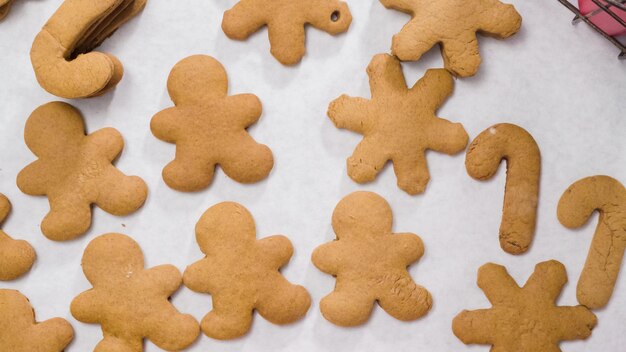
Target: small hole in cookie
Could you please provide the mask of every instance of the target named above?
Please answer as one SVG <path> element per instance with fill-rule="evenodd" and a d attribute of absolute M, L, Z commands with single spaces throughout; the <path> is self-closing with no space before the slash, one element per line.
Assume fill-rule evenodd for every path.
<path fill-rule="evenodd" d="M 330 18 L 332 22 L 337 22 L 339 20 L 340 16 L 340 12 L 339 11 L 335 11 L 331 14 Z"/>

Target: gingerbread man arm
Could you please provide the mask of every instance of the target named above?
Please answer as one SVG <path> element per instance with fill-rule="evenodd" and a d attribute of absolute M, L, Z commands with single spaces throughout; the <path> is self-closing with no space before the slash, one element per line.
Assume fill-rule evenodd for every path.
<path fill-rule="evenodd" d="M 232 116 L 233 120 L 238 122 L 240 128 L 246 128 L 258 121 L 262 112 L 262 106 L 258 97 L 253 94 L 237 94 L 239 95 L 230 96 L 225 99 L 223 104 L 225 104 L 219 108 L 223 110 L 223 114 Z"/>
<path fill-rule="evenodd" d="M 182 134 L 181 127 L 184 125 L 180 123 L 185 116 L 180 110 L 184 108 L 176 107 L 172 107 L 161 111 L 152 117 L 150 125 L 151 131 L 155 137 L 166 142 L 175 143 L 179 140 Z"/>
<path fill-rule="evenodd" d="M 28 165 L 18 173 L 16 182 L 19 189 L 25 194 L 37 196 L 46 195 L 48 191 L 47 188 L 47 175 L 48 171 L 46 166 L 40 160 L 36 160 Z"/>
<path fill-rule="evenodd" d="M 478 26 L 479 31 L 488 34 L 497 38 L 502 39 L 509 37 L 518 32 L 521 26 L 522 19 L 512 4 L 505 4 L 498 0 L 486 0 L 487 6 L 481 13 L 481 20 Z"/>
<path fill-rule="evenodd" d="M 144 275 L 145 275 L 149 278 L 148 280 L 154 285 L 155 289 L 161 290 L 164 294 L 168 296 L 172 294 L 178 290 L 182 283 L 182 276 L 179 270 L 175 266 L 171 265 L 161 265 L 149 269 L 144 271 Z"/>
<path fill-rule="evenodd" d="M 103 154 L 110 161 L 115 160 L 122 151 L 124 147 L 124 142 L 120 132 L 111 127 L 98 130 L 86 136 L 86 149 L 97 151 L 98 154 Z"/>
<path fill-rule="evenodd" d="M 188 266 L 185 270 L 183 276 L 184 285 L 193 291 L 197 292 L 201 292 L 205 293 L 212 292 L 215 287 L 210 279 L 211 277 L 210 273 L 212 268 L 210 260 L 207 258 L 198 261 Z"/>
<path fill-rule="evenodd" d="M 419 260 L 424 255 L 424 246 L 420 237 L 412 233 L 401 233 L 397 234 L 390 235 L 390 240 L 393 244 L 392 254 L 398 258 L 403 260 L 405 265 L 407 266 Z"/>
<path fill-rule="evenodd" d="M 404 61 L 417 61 L 436 44 L 441 40 L 435 36 L 429 36 L 423 34 L 432 32 L 433 28 L 440 28 L 440 20 L 435 16 L 422 16 L 419 21 L 412 20 L 405 24 L 399 33 L 394 35 L 392 41 L 392 53 Z M 407 0 L 383 0 L 381 1 L 386 8 L 395 9 L 403 12 L 412 13 L 413 6 Z"/>
<path fill-rule="evenodd" d="M 461 123 L 454 123 L 444 119 L 434 116 L 430 121 L 429 131 L 431 131 L 427 137 L 427 148 L 432 150 L 450 155 L 453 155 L 464 150 L 469 140 L 469 136 Z"/>
<path fill-rule="evenodd" d="M 102 318 L 102 308 L 99 302 L 102 301 L 98 298 L 99 294 L 95 289 L 91 289 L 84 292 L 74 298 L 71 303 L 70 308 L 71 313 L 74 318 L 82 322 L 95 324 L 99 323 Z"/>
<path fill-rule="evenodd" d="M 313 251 L 312 257 L 312 261 L 317 268 L 323 272 L 336 276 L 339 274 L 343 259 L 342 255 L 344 251 L 339 241 L 333 241 L 319 246 Z"/>
<path fill-rule="evenodd" d="M 258 240 L 256 244 L 267 260 L 267 263 L 270 264 L 271 268 L 276 270 L 288 263 L 293 254 L 293 247 L 288 238 L 282 235 L 275 235 Z"/>
<path fill-rule="evenodd" d="M 99 191 L 95 203 L 101 208 L 107 212 L 114 215 L 127 215 L 139 209 L 144 203 L 147 197 L 147 186 L 143 180 L 137 176 L 128 176 L 112 165 L 108 165 L 99 185 Z"/>

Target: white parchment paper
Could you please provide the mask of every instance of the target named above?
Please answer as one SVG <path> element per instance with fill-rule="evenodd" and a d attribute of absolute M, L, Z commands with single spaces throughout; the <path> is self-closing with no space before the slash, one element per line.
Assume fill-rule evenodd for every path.
<path fill-rule="evenodd" d="M 0 283 L 0 287 L 18 289 L 30 298 L 40 321 L 59 315 L 71 321 L 77 334 L 68 351 L 91 351 L 101 338 L 100 327 L 75 321 L 68 311 L 72 298 L 90 287 L 80 268 L 81 253 L 91 239 L 106 232 L 122 232 L 135 238 L 143 249 L 148 267 L 171 262 L 181 270 L 202 257 L 194 238 L 194 224 L 208 207 L 224 200 L 240 202 L 254 214 L 260 238 L 279 233 L 289 236 L 296 252 L 283 273 L 290 280 L 308 287 L 314 302 L 306 318 L 295 324 L 277 327 L 256 316 L 249 335 L 227 343 L 201 336 L 190 351 L 489 351 L 489 346 L 465 346 L 451 333 L 451 320 L 462 309 L 487 308 L 489 303 L 475 284 L 477 268 L 488 261 L 504 264 L 521 285 L 539 262 L 554 258 L 566 264 L 570 281 L 558 302 L 563 305 L 576 305 L 575 287 L 587 253 L 597 217 L 577 232 L 562 227 L 556 217 L 556 206 L 561 193 L 576 179 L 597 174 L 608 174 L 626 183 L 626 61 L 617 61 L 617 49 L 583 24 L 571 26 L 572 14 L 555 0 L 512 0 L 523 17 L 522 31 L 507 41 L 479 38 L 483 64 L 475 77 L 456 81 L 455 93 L 437 114 L 463 124 L 472 138 L 493 123 L 510 122 L 524 126 L 538 141 L 543 158 L 538 227 L 533 247 L 523 256 L 506 255 L 499 247 L 498 234 L 505 177 L 504 168 L 489 182 L 475 182 L 465 173 L 463 153 L 452 157 L 432 152 L 427 155 L 432 178 L 424 195 L 410 196 L 397 188 L 392 168 L 388 166 L 372 184 L 358 185 L 347 178 L 345 162 L 361 136 L 336 129 L 326 115 L 327 104 L 341 94 L 370 97 L 365 68 L 374 54 L 389 51 L 392 36 L 410 19 L 408 15 L 386 9 L 378 1 L 348 0 L 354 20 L 348 33 L 334 37 L 308 27 L 306 57 L 296 67 L 284 67 L 271 56 L 265 28 L 245 42 L 230 41 L 221 30 L 222 13 L 236 2 L 221 0 L 150 0 L 144 12 L 106 41 L 101 50 L 115 54 L 125 65 L 125 76 L 114 92 L 92 99 L 70 102 L 83 112 L 89 132 L 111 125 L 123 134 L 126 146 L 116 165 L 125 173 L 140 175 L 150 187 L 146 205 L 132 216 L 116 217 L 95 208 L 92 230 L 77 240 L 59 244 L 48 240 L 40 233 L 39 224 L 49 207 L 46 198 L 25 196 L 15 187 L 16 174 L 34 158 L 22 138 L 25 120 L 37 106 L 58 99 L 39 88 L 30 65 L 29 50 L 35 35 L 62 0 L 17 0 L 9 16 L 0 25 L 0 191 L 10 198 L 15 209 L 2 229 L 15 237 L 30 240 L 39 256 L 31 272 L 17 281 Z M 254 185 L 240 185 L 218 171 L 211 187 L 191 195 L 170 190 L 161 179 L 161 168 L 173 158 L 175 147 L 151 136 L 148 123 L 154 114 L 172 104 L 165 88 L 169 71 L 176 62 L 192 54 L 210 54 L 222 62 L 230 78 L 230 93 L 254 93 L 263 101 L 262 120 L 249 130 L 255 139 L 272 147 L 276 164 L 269 178 Z M 309 260 L 313 248 L 335 237 L 329 224 L 334 206 L 344 196 L 355 190 L 373 190 L 389 200 L 395 215 L 394 231 L 419 233 L 427 250 L 420 262 L 409 269 L 416 282 L 428 288 L 435 299 L 432 311 L 425 318 L 409 323 L 397 321 L 376 307 L 368 324 L 350 329 L 336 327 L 321 317 L 318 301 L 333 289 L 334 278 L 318 271 Z M 621 273 L 610 305 L 596 313 L 600 321 L 590 340 L 562 343 L 563 351 L 621 351 L 626 343 L 626 272 Z M 211 309 L 210 296 L 181 289 L 172 300 L 176 306 L 200 319 Z M 412 85 L 429 68 L 443 66 L 440 54 L 435 48 L 419 62 L 403 64 L 407 82 Z M 146 351 L 160 350 L 147 341 Z"/>

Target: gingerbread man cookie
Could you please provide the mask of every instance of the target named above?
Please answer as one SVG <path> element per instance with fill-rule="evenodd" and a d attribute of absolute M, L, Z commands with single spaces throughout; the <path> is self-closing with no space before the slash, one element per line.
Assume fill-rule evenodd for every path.
<path fill-rule="evenodd" d="M 527 251 L 531 244 L 534 237 L 539 193 L 539 187 L 541 168 L 541 157 L 539 148 L 535 140 L 526 130 L 513 124 L 501 123 L 490 127 L 478 135 L 467 150 L 465 163 L 468 174 L 476 180 L 488 180 L 494 176 L 502 160 L 506 160 L 507 172 L 502 219 L 499 232 L 500 247 L 510 254 L 521 254 Z"/>
<path fill-rule="evenodd" d="M 113 166 L 112 162 L 118 157 L 124 146 L 122 136 L 114 128 L 105 128 L 85 136 L 84 120 L 78 110 L 68 104 L 60 102 L 52 102 L 37 108 L 27 120 L 24 135 L 26 144 L 39 159 L 23 169 L 17 176 L 17 184 L 21 191 L 30 195 L 47 195 L 50 205 L 50 211 L 43 220 L 41 227 L 43 233 L 50 239 L 59 241 L 70 240 L 86 232 L 91 224 L 91 205 L 95 204 L 107 212 L 116 215 L 128 215 L 142 206 L 147 196 L 147 187 L 143 180 L 136 176 L 126 176 Z"/>
<path fill-rule="evenodd" d="M 407 271 L 407 267 L 420 259 L 424 252 L 423 243 L 417 235 L 410 233 L 392 234 L 392 224 L 393 218 L 390 206 L 383 198 L 372 192 L 354 192 L 340 201 L 333 213 L 332 226 L 338 238 L 315 249 L 311 260 L 319 270 L 337 277 L 334 291 L 321 300 L 320 307 L 323 316 L 332 323 L 342 326 L 355 326 L 365 323 L 370 316 L 375 300 L 388 313 L 397 319 L 407 321 L 416 319 L 426 314 L 432 306 L 432 298 L 428 291 L 415 283 Z"/>
<path fill-rule="evenodd" d="M 142 11 L 146 4 L 146 0 L 65 0 L 44 26 L 33 42 L 30 54 L 32 65 L 38 82 L 49 93 L 65 98 L 87 98 L 103 94 L 116 86 L 123 77 L 123 67 L 120 61 L 111 54 L 92 51 L 121 26 Z"/>
<path fill-rule="evenodd" d="M 200 248 L 206 257 L 191 265 L 185 270 L 183 278 L 184 284 L 193 291 L 212 294 L 212 311 L 205 316 L 201 323 L 202 331 L 208 336 L 218 339 L 232 339 L 243 335 L 250 329 L 254 310 L 273 324 L 288 324 L 300 319 L 305 315 L 310 306 L 310 296 L 304 287 L 291 284 L 280 273 L 280 268 L 287 264 L 293 253 L 293 248 L 289 240 L 280 234 L 257 240 L 254 220 L 246 208 L 234 202 L 222 202 L 208 209 L 202 216 L 196 226 L 196 239 Z"/>
<path fill-rule="evenodd" d="M 512 5 L 504 4 L 498 0 L 380 0 L 385 7 L 410 14 L 412 18 L 392 40 L 392 53 L 403 61 L 416 61 L 436 44 L 440 43 L 445 67 L 457 76 L 466 77 L 474 75 L 477 71 L 481 61 L 476 33 L 479 33 L 500 39 L 508 38 L 519 30 L 522 20 L 519 14 Z"/>
<path fill-rule="evenodd" d="M 599 211 L 599 219 L 587 258 L 577 286 L 577 297 L 579 302 L 589 308 L 596 309 L 606 306 L 613 292 L 622 263 L 626 245 L 626 188 L 618 181 L 608 176 L 599 176 L 601 175 L 581 179 L 570 186 L 562 195 L 559 202 L 557 212 L 559 222 L 569 228 L 577 228 L 583 226 L 595 211 Z"/>
<path fill-rule="evenodd" d="M 10 10 L 13 0 L 0 0 L 0 20 L 4 19 L 8 14 Z"/>
<path fill-rule="evenodd" d="M 259 120 L 261 113 L 261 103 L 254 94 L 243 94 L 228 96 L 228 81 L 226 73 L 222 65 L 212 57 L 204 55 L 195 55 L 182 60 L 173 67 L 168 80 L 168 91 L 176 106 L 162 111 L 155 115 L 151 122 L 152 133 L 161 140 L 176 144 L 176 158 L 163 169 L 163 180 L 172 188 L 181 191 L 197 191 L 207 187 L 211 183 L 216 165 L 219 164 L 228 176 L 241 183 L 251 183 L 259 181 L 268 176 L 273 166 L 273 154 L 267 146 L 257 143 L 245 129 Z"/>
<path fill-rule="evenodd" d="M 72 326 L 65 320 L 61 318 L 55 318 L 42 322 L 36 322 L 34 310 L 27 298 L 19 292 L 14 290 L 0 289 L 0 351 L 13 352 L 62 352 L 66 347 L 72 341 L 74 334 Z"/>
<path fill-rule="evenodd" d="M 412 88 L 408 89 L 405 81 L 400 62 L 395 58 L 386 54 L 378 54 L 372 59 L 367 69 L 372 96 L 370 100 L 343 95 L 329 104 L 328 115 L 337 128 L 348 129 L 363 135 L 363 139 L 347 162 L 348 175 L 356 182 L 361 183 L 372 182 L 388 161 L 392 160 L 399 188 L 412 195 L 423 192 L 430 178 L 424 151 L 429 149 L 452 155 L 465 149 L 469 138 L 461 124 L 451 122 L 436 116 L 435 112 L 453 91 L 453 79 L 447 71 L 442 69 L 430 69 Z"/>
<path fill-rule="evenodd" d="M 309 24 L 316 28 L 333 35 L 347 31 L 352 19 L 348 6 L 345 2 L 337 0 L 241 0 L 232 8 L 224 13 L 222 28 L 225 34 L 230 38 L 236 40 L 244 40 L 264 26 L 268 26 L 268 33 L 271 49 L 271 54 L 280 62 L 285 65 L 293 65 L 299 62 L 305 54 L 305 26 Z"/>
<path fill-rule="evenodd" d="M 485 344 L 492 345 L 492 351 L 506 352 L 527 351 L 559 351 L 559 341 L 583 339 L 589 337 L 597 322 L 595 315 L 584 306 L 557 306 L 556 301 L 567 281 L 565 266 L 554 260 L 540 263 L 535 267 L 535 271 L 523 287 L 519 287 L 503 266 L 490 263 L 483 265 L 478 271 L 478 284 L 492 304 L 492 308 L 472 311 L 464 311 L 455 317 L 452 326 L 454 334 L 466 344 Z"/>
<path fill-rule="evenodd" d="M 99 236 L 91 241 L 85 250 L 82 260 L 82 269 L 93 288 L 80 294 L 71 302 L 71 313 L 78 320 L 82 322 L 102 325 L 104 339 L 96 346 L 95 351 L 112 351 L 139 352 L 143 351 L 143 339 L 147 338 L 160 348 L 170 351 L 184 349 L 196 340 L 199 334 L 198 322 L 190 315 L 180 313 L 169 301 L 169 297 L 181 287 L 182 278 L 178 269 L 171 265 L 162 265 L 148 269 L 144 269 L 144 258 L 140 246 L 129 237 L 121 234 L 112 233 Z"/>
<path fill-rule="evenodd" d="M 30 270 L 35 260 L 36 256 L 35 251 L 29 243 L 23 240 L 15 240 L 0 229 L 0 281 L 4 281 L 13 280 L 21 276 Z M 6 219 L 11 209 L 11 204 L 6 196 L 0 193 L 0 225 Z"/>

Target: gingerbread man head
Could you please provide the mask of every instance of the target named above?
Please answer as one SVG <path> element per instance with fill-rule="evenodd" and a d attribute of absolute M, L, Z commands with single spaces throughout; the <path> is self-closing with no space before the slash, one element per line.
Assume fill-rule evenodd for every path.
<path fill-rule="evenodd" d="M 96 349 L 108 350 L 142 351 L 143 339 L 147 338 L 160 347 L 167 350 L 175 350 L 184 349 L 196 339 L 199 333 L 198 324 L 192 316 L 178 312 L 169 301 L 169 297 L 181 286 L 182 278 L 178 269 L 170 265 L 163 265 L 148 269 L 144 268 L 143 254 L 138 244 L 128 236 L 117 234 L 106 234 L 94 239 L 85 250 L 82 261 L 83 270 L 93 289 L 84 292 L 73 300 L 71 307 L 72 315 L 78 320 L 88 323 L 97 323 L 102 325 L 104 337 Z"/>

